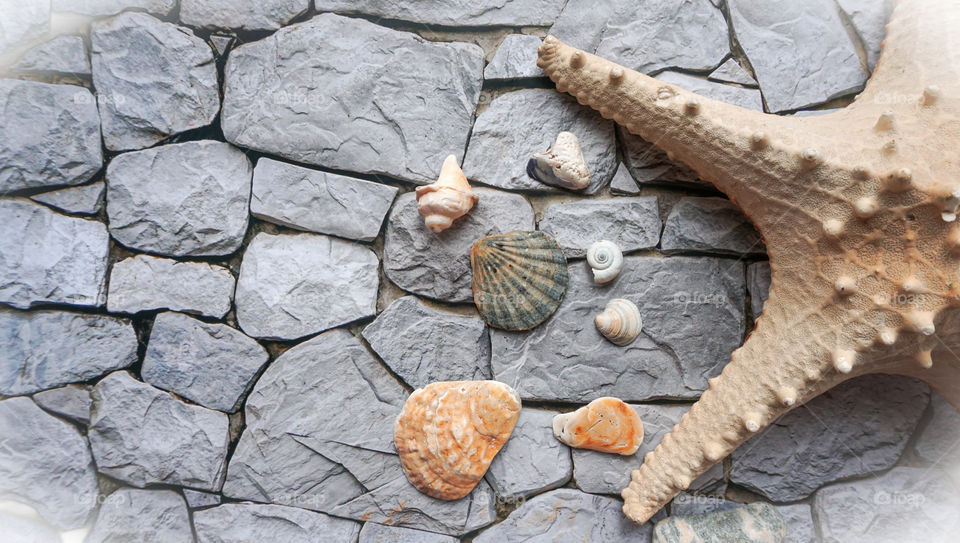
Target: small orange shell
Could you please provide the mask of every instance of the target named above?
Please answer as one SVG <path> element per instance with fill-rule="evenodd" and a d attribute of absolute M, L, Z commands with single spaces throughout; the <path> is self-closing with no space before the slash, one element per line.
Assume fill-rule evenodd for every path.
<path fill-rule="evenodd" d="M 557 415 L 553 421 L 553 429 L 555 437 L 568 446 L 624 455 L 632 455 L 637 451 L 643 440 L 644 431 L 642 422 L 638 414 L 622 400 L 611 397 L 602 397 L 595 400 L 573 412 Z"/>

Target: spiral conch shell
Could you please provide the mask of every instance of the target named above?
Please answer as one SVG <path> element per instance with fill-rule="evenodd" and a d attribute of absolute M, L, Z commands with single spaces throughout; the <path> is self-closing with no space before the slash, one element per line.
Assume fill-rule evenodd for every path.
<path fill-rule="evenodd" d="M 594 280 L 597 284 L 603 284 L 612 281 L 620 272 L 624 264 L 623 255 L 620 249 L 616 243 L 605 240 L 601 240 L 591 244 L 587 251 L 586 258 L 588 264 L 592 269 Z"/>
<path fill-rule="evenodd" d="M 572 190 L 582 190 L 590 184 L 591 178 L 578 138 L 571 132 L 560 132 L 553 146 L 547 152 L 534 154 L 528 162 L 527 172 L 530 177 L 543 183 Z"/>
<path fill-rule="evenodd" d="M 602 397 L 595 400 L 571 413 L 559 414 L 553 418 L 553 431 L 556 438 L 563 443 L 571 447 L 625 455 L 632 455 L 637 451 L 643 440 L 644 431 L 642 422 L 638 414 L 622 400 L 611 397 Z"/>
<path fill-rule="evenodd" d="M 423 493 L 441 500 L 455 500 L 468 495 L 483 477 L 494 457 L 504 445 L 515 427 L 521 408 L 520 396 L 509 386 L 504 383 L 489 381 L 461 381 L 432 383 L 410 395 L 395 423 L 394 432 L 395 445 L 408 480 Z"/>
<path fill-rule="evenodd" d="M 618 297 L 608 302 L 603 312 L 595 316 L 595 323 L 600 333 L 613 343 L 619 346 L 625 346 L 636 340 L 642 329 L 642 319 L 638 308 L 633 302 Z"/>
<path fill-rule="evenodd" d="M 467 214 L 477 202 L 479 197 L 471 188 L 454 155 L 449 155 L 444 161 L 437 181 L 433 184 L 416 188 L 416 195 L 419 213 L 423 218 L 428 229 L 435 233 L 441 232 L 451 226 L 453 221 Z"/>

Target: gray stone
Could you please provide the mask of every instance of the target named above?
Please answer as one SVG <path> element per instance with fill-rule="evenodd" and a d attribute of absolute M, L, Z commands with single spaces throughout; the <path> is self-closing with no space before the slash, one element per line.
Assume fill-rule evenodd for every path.
<path fill-rule="evenodd" d="M 182 0 L 180 7 L 180 20 L 186 24 L 201 27 L 235 28 L 245 30 L 276 30 L 309 9 L 311 0 Z"/>
<path fill-rule="evenodd" d="M 198 543 L 245 543 L 259 541 L 281 541 L 285 543 L 316 543 L 321 541 L 340 542 L 346 543 L 355 541 L 360 529 L 360 523 L 298 508 L 275 505 L 244 503 L 230 503 L 195 512 L 194 517 Z"/>
<path fill-rule="evenodd" d="M 640 189 L 638 185 L 631 175 L 625 164 L 621 163 L 618 167 L 616 172 L 610 184 L 611 192 L 616 195 L 623 195 L 634 196 L 640 194 Z"/>
<path fill-rule="evenodd" d="M 79 35 L 61 35 L 28 50 L 13 67 L 14 71 L 64 74 L 91 75 L 91 65 L 83 38 Z"/>
<path fill-rule="evenodd" d="M 60 215 L 41 205 L 20 199 L 0 200 L 0 302 L 24 309 L 39 303 L 58 303 L 82 306 L 98 306 L 103 304 L 106 293 L 105 283 L 108 263 L 109 237 L 104 223 Z"/>
<path fill-rule="evenodd" d="M 32 200 L 71 214 L 92 215 L 98 214 L 104 205 L 105 184 L 102 180 L 88 185 L 66 188 L 31 196 Z"/>
<path fill-rule="evenodd" d="M 689 186 L 697 188 L 714 188 L 711 184 L 700 179 L 697 173 L 681 163 L 669 160 L 665 152 L 661 150 L 651 143 L 623 128 L 618 126 L 617 130 L 623 153 L 623 163 L 636 182 L 641 186 L 652 183 Z"/>
<path fill-rule="evenodd" d="M 408 393 L 352 334 L 343 329 L 331 330 L 298 345 L 280 355 L 262 375 L 245 403 L 246 427 L 233 454 L 222 493 L 228 497 L 295 506 L 348 518 L 457 535 L 464 534 L 494 522 L 494 499 L 490 486 L 483 481 L 467 498 L 450 502 L 433 499 L 419 492 L 406 479 L 393 445 L 393 425 Z"/>
<path fill-rule="evenodd" d="M 110 277 L 110 290 L 107 303 L 108 312 L 131 313 L 164 309 L 221 318 L 230 310 L 236 280 L 228 268 L 199 262 L 179 262 L 174 260 L 143 255 L 139 255 L 114 263 Z"/>
<path fill-rule="evenodd" d="M 367 522 L 360 531 L 358 543 L 458 543 L 458 539 L 450 536 L 410 529 Z"/>
<path fill-rule="evenodd" d="M 377 255 L 367 247 L 327 236 L 311 234 L 274 234 L 260 233 L 253 238 L 245 252 L 236 291 L 236 311 L 238 324 L 249 336 L 271 339 L 296 339 L 376 314 L 376 301 L 379 283 Z"/>
<path fill-rule="evenodd" d="M 747 267 L 747 289 L 750 295 L 751 301 L 751 311 L 754 318 L 758 318 L 761 314 L 764 305 L 769 296 L 769 291 L 771 284 L 771 273 L 770 264 L 767 260 L 750 264 Z"/>
<path fill-rule="evenodd" d="M 573 467 L 569 448 L 554 437 L 552 429 L 552 421 L 557 412 L 530 408 L 523 408 L 510 439 L 494 458 L 485 476 L 501 502 L 518 502 L 529 496 L 562 486 L 571 478 Z"/>
<path fill-rule="evenodd" d="M 685 516 L 673 516 L 657 523 L 654 532 L 654 542 L 659 543 L 680 543 L 696 541 L 698 543 L 782 543 L 786 531 L 784 519 L 774 506 L 766 503 L 758 502 L 743 507 L 701 515 Z"/>
<path fill-rule="evenodd" d="M 660 73 L 656 76 L 658 80 L 676 85 L 682 88 L 709 98 L 750 109 L 763 111 L 763 99 L 760 90 L 719 83 L 684 73 L 669 71 Z"/>
<path fill-rule="evenodd" d="M 378 236 L 384 219 L 397 193 L 397 188 L 341 175 L 313 170 L 261 157 L 254 170 L 252 198 L 250 202 L 250 212 L 256 217 L 293 228 L 368 242 L 374 240 Z"/>
<path fill-rule="evenodd" d="M 94 22 L 91 26 L 91 46 L 93 82 L 98 92 L 97 104 L 100 112 L 104 145 L 111 150 L 125 150 L 149 147 L 175 134 L 208 125 L 215 119 L 220 107 L 219 86 L 213 52 L 209 46 L 188 29 L 162 21 L 143 13 L 127 12 L 107 20 Z"/>
<path fill-rule="evenodd" d="M 905 542 L 950 543 L 956 541 L 956 535 L 960 529 L 960 494 L 945 473 L 937 469 L 898 467 L 882 475 L 855 481 L 840 483 L 822 489 L 815 495 L 814 508 L 823 543 L 900 543 Z"/>
<path fill-rule="evenodd" d="M 780 512 L 784 520 L 786 527 L 786 536 L 783 540 L 783 543 L 816 543 L 819 541 L 816 533 L 816 529 L 812 515 L 812 509 L 810 505 L 803 503 L 797 504 L 775 506 L 778 512 Z"/>
<path fill-rule="evenodd" d="M 72 425 L 42 411 L 29 398 L 21 397 L 0 401 L 0 498 L 10 499 L 30 505 L 37 510 L 44 519 L 63 530 L 79 528 L 84 524 L 97 505 L 98 487 L 91 456 L 86 440 Z"/>
<path fill-rule="evenodd" d="M 960 448 L 960 412 L 938 394 L 933 394 L 931 399 L 932 417 L 920 434 L 914 446 L 918 456 L 926 462 L 934 464 L 948 463 L 957 457 L 957 452 Z M 944 468 L 959 467 L 956 461 L 952 464 Z"/>
<path fill-rule="evenodd" d="M 448 302 L 472 302 L 472 274 L 469 261 L 469 251 L 477 240 L 488 235 L 516 230 L 533 230 L 535 226 L 533 209 L 522 196 L 484 188 L 475 188 L 479 201 L 469 214 L 459 219 L 448 229 L 440 233 L 428 231 L 418 210 L 414 193 L 401 194 L 396 200 L 389 216 L 384 245 L 384 272 L 391 281 L 401 288 L 415 294 Z"/>
<path fill-rule="evenodd" d="M 730 354 L 741 343 L 744 330 L 744 273 L 743 264 L 722 259 L 678 257 L 626 257 L 623 270 L 611 284 L 595 285 L 588 266 L 579 261 L 569 266 L 570 283 L 563 301 L 555 314 L 534 331 L 520 333 L 491 330 L 492 366 L 494 378 L 513 386 L 524 399 L 587 402 L 599 396 L 615 396 L 629 402 L 665 398 L 697 398 L 706 387 L 708 378 L 718 375 L 729 360 Z M 596 330 L 593 320 L 611 298 L 628 298 L 640 308 L 644 326 L 641 335 L 627 347 L 616 347 Z"/>
<path fill-rule="evenodd" d="M 90 411 L 92 401 L 90 397 L 90 385 L 71 384 L 62 387 L 38 392 L 32 396 L 35 403 L 46 411 L 62 416 L 85 425 L 89 423 Z"/>
<path fill-rule="evenodd" d="M 706 494 L 698 494 L 687 492 L 682 492 L 671 500 L 670 509 L 670 516 L 675 517 L 683 517 L 695 515 L 702 515 L 736 509 L 742 507 L 744 504 L 728 500 L 721 496 Z"/>
<path fill-rule="evenodd" d="M 92 391 L 93 404 L 89 432 L 90 444 L 99 472 L 139 487 L 154 483 L 170 484 L 203 490 L 216 491 L 221 487 L 225 470 L 228 441 L 228 420 L 226 414 L 182 402 L 168 393 L 136 380 L 126 371 L 112 373 L 100 381 Z"/>
<path fill-rule="evenodd" d="M 183 489 L 182 492 L 189 508 L 194 509 L 216 505 L 220 504 L 222 500 L 221 496 L 218 494 L 187 489 Z"/>
<path fill-rule="evenodd" d="M 149 384 L 176 394 L 206 407 L 228 412 L 236 411 L 260 370 L 268 361 L 268 353 L 257 342 L 225 324 L 208 324 L 183 314 L 173 313 L 162 313 L 155 318 L 140 375 Z"/>
<path fill-rule="evenodd" d="M 139 9 L 159 15 L 165 15 L 172 11 L 176 4 L 176 0 L 52 0 L 54 11 L 66 11 L 95 16 L 112 15 L 128 9 Z"/>
<path fill-rule="evenodd" d="M 740 209 L 727 199 L 714 197 L 685 197 L 674 205 L 665 223 L 661 244 L 661 248 L 665 253 L 700 252 L 738 255 L 755 254 L 764 254 L 765 248 L 761 236 Z"/>
<path fill-rule="evenodd" d="M 57 530 L 40 521 L 35 519 L 18 516 L 0 511 L 0 526 L 3 526 L 5 539 L 12 543 L 61 543 L 61 537 Z"/>
<path fill-rule="evenodd" d="M 885 36 L 885 28 L 893 8 L 893 0 L 837 0 L 838 5 L 848 18 L 862 41 L 867 57 L 868 70 L 872 72 L 880 55 L 882 42 Z"/>
<path fill-rule="evenodd" d="M 733 33 L 751 63 L 770 111 L 777 112 L 808 107 L 861 89 L 868 77 L 860 62 L 856 49 L 842 23 L 833 0 L 812 0 L 805 2 L 782 0 L 760 3 L 749 0 L 729 0 L 728 5 Z"/>
<path fill-rule="evenodd" d="M 817 543 L 817 538 L 810 505 L 803 503 L 789 505 L 774 505 L 775 509 L 782 515 L 787 533 L 782 543 Z M 700 515 L 717 512 L 726 511 L 742 507 L 742 503 L 731 501 L 719 496 L 705 495 L 696 495 L 685 492 L 675 497 L 671 503 L 671 516 L 679 516 Z"/>
<path fill-rule="evenodd" d="M 558 192 L 563 189 L 544 184 L 529 177 L 526 170 L 527 163 L 532 154 L 545 151 L 552 146 L 558 134 L 563 131 L 573 132 L 578 138 L 591 175 L 591 183 L 582 193 L 592 194 L 600 190 L 610 182 L 616 169 L 615 134 L 612 121 L 603 119 L 596 111 L 581 105 L 572 97 L 552 89 L 526 89 L 506 93 L 496 98 L 478 117 L 474 125 L 463 166 L 463 170 L 469 179 L 491 186 L 512 190 L 526 190 L 538 192 Z"/>
<path fill-rule="evenodd" d="M 538 48 L 542 42 L 540 37 L 531 35 L 515 34 L 509 34 L 503 40 L 498 47 L 493 57 L 484 70 L 484 79 L 490 81 L 498 81 L 518 79 L 546 77 L 544 73 L 537 65 Z"/>
<path fill-rule="evenodd" d="M 411 34 L 382 27 L 364 20 L 323 13 L 304 23 L 289 26 L 264 39 L 232 49 L 225 70 L 225 96 L 221 120 L 225 139 L 238 145 L 305 163 L 357 172 L 386 175 L 418 183 L 431 183 L 436 179 L 444 158 L 451 153 L 462 158 L 482 82 L 483 52 L 478 46 L 464 43 L 431 43 Z"/>
<path fill-rule="evenodd" d="M 364 338 L 381 359 L 402 379 L 413 388 L 421 388 L 436 381 L 486 380 L 491 378 L 490 363 L 490 343 L 486 325 L 478 316 L 459 315 L 428 306 L 414 296 L 406 296 L 393 301 L 362 333 Z"/>
<path fill-rule="evenodd" d="M 193 537 L 189 515 L 185 501 L 181 495 L 171 490 L 144 490 L 128 488 L 118 488 L 103 501 L 93 527 L 83 543 L 111 543 L 115 542 L 144 543 L 160 542 L 167 543 L 193 543 Z"/>
<path fill-rule="evenodd" d="M 47 32 L 50 27 L 50 2 L 45 1 L 35 2 L 24 2 L 20 0 L 0 0 L 0 13 L 5 14 L 0 21 L 0 53 L 23 44 L 34 38 Z"/>
<path fill-rule="evenodd" d="M 21 189 L 81 184 L 87 181 L 101 168 L 103 160 L 100 139 L 100 122 L 94 97 L 87 88 L 71 85 L 58 85 L 0 78 L 0 161 L 4 166 L 0 171 L 0 193 Z"/>
<path fill-rule="evenodd" d="M 746 71 L 737 60 L 730 58 L 708 76 L 708 80 L 717 81 L 723 83 L 733 83 L 753 88 L 759 86 L 751 74 Z"/>
<path fill-rule="evenodd" d="M 228 144 L 209 140 L 203 140 L 158 147 L 120 155 L 113 159 L 107 169 L 107 212 L 111 234 L 118 242 L 133 249 L 173 256 L 214 256 L 231 254 L 240 247 L 247 228 L 253 166 L 242 151 Z"/>
<path fill-rule="evenodd" d="M 787 502 L 805 498 L 822 485 L 847 477 L 864 475 L 890 468 L 897 462 L 926 408 L 929 397 L 928 388 L 918 381 L 902 377 L 873 375 L 855 379 L 833 389 L 781 417 L 771 426 L 734 451 L 730 481 L 755 491 L 774 501 Z"/>
<path fill-rule="evenodd" d="M 569 258 L 582 258 L 591 244 L 599 240 L 608 240 L 616 243 L 624 253 L 656 247 L 660 239 L 661 223 L 658 213 L 657 197 L 633 197 L 629 198 L 592 199 L 551 205 L 546 209 L 539 224 L 539 229 L 553 236 L 564 250 L 565 255 Z"/>
<path fill-rule="evenodd" d="M 419 0 L 415 2 L 398 2 L 393 0 L 314 0 L 317 11 L 334 11 L 342 13 L 363 14 L 379 18 L 399 20 L 434 25 L 453 26 L 547 26 L 553 23 L 564 4 L 564 0 Z"/>
<path fill-rule="evenodd" d="M 73 313 L 61 311 L 21 311 L 0 309 L 0 394 L 7 396 L 26 394 L 57 387 L 73 382 L 85 381 L 136 363 L 138 342 L 135 331 L 128 320 L 108 316 Z"/>

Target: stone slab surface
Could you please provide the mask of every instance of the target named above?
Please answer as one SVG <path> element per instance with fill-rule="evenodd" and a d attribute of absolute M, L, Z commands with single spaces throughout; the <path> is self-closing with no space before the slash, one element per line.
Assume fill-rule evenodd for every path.
<path fill-rule="evenodd" d="M 106 306 L 110 312 L 127 313 L 165 309 L 219 318 L 223 317 L 230 309 L 236 281 L 228 268 L 200 262 L 184 262 L 144 255 L 139 255 L 114 263 L 110 277 L 110 290 Z"/>
<path fill-rule="evenodd" d="M 229 503 L 195 512 L 193 516 L 196 530 L 198 543 L 243 543 L 259 541 L 281 541 L 285 543 L 314 543 L 319 541 L 342 542 L 354 542 L 361 528 L 360 523 L 298 508 L 275 505 L 244 503 Z"/>
<path fill-rule="evenodd" d="M 169 543 L 190 543 L 194 541 L 188 509 L 183 497 L 179 493 L 169 490 L 146 490 L 127 488 L 119 488 L 105 498 L 100 508 L 92 530 L 84 541 L 88 543 L 109 543 L 113 542 L 146 543 L 158 542 Z"/>
<path fill-rule="evenodd" d="M 510 438 L 491 463 L 485 477 L 496 493 L 501 502 L 517 501 L 564 485 L 572 476 L 573 466 L 569 448 L 554 437 L 552 427 L 552 420 L 559 412 L 532 408 L 523 408 Z"/>
<path fill-rule="evenodd" d="M 591 243 L 601 240 L 607 240 L 616 243 L 624 253 L 656 247 L 660 239 L 661 224 L 656 197 L 637 197 L 631 198 L 590 199 L 550 205 L 544 212 L 538 228 L 555 238 L 568 258 L 584 258 Z"/>

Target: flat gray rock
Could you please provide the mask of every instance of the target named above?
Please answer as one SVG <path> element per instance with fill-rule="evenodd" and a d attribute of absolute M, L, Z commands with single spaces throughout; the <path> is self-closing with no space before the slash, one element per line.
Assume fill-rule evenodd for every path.
<path fill-rule="evenodd" d="M 91 394 L 93 401 L 89 431 L 90 444 L 99 472 L 141 488 L 152 483 L 169 484 L 210 491 L 219 491 L 225 471 L 228 440 L 228 416 L 220 412 L 188 404 L 163 391 L 136 380 L 127 371 L 113 372 L 96 384 Z"/>
<path fill-rule="evenodd" d="M 310 0 L 182 0 L 180 7 L 180 19 L 184 24 L 200 27 L 234 28 L 244 30 L 276 30 L 310 8 Z"/>
<path fill-rule="evenodd" d="M 573 132 L 579 140 L 591 177 L 591 184 L 581 193 L 592 194 L 600 190 L 610 182 L 617 167 L 615 148 L 615 133 L 612 121 L 604 119 L 596 111 L 581 105 L 572 97 L 552 89 L 526 89 L 506 93 L 496 98 L 478 117 L 474 125 L 462 168 L 468 179 L 498 188 L 539 192 L 560 192 L 564 189 L 544 184 L 528 176 L 526 169 L 529 158 L 534 154 L 546 151 L 553 145 L 558 134 L 563 131 Z"/>
<path fill-rule="evenodd" d="M 493 57 L 484 70 L 484 79 L 488 81 L 503 81 L 508 80 L 545 77 L 544 73 L 537 65 L 538 49 L 543 40 L 538 36 L 519 34 L 508 34 L 499 45 Z"/>
<path fill-rule="evenodd" d="M 159 542 L 168 543 L 194 543 L 193 535 L 187 506 L 182 495 L 170 490 L 144 490 L 129 488 L 119 488 L 105 498 L 101 506 L 95 524 L 83 543 L 110 543 L 114 542 L 145 543 Z"/>
<path fill-rule="evenodd" d="M 735 58 L 730 58 L 715 70 L 709 74 L 708 80 L 724 83 L 733 83 L 750 87 L 757 87 L 758 85 L 756 81 L 741 65 Z"/>
<path fill-rule="evenodd" d="M 171 256 L 215 256 L 231 254 L 240 247 L 247 228 L 253 166 L 242 151 L 228 144 L 209 140 L 203 140 L 163 146 L 120 155 L 113 159 L 107 169 L 107 211 L 111 235 L 120 243 L 133 249 Z"/>
<path fill-rule="evenodd" d="M 774 505 L 774 507 L 781 515 L 785 524 L 786 534 L 781 543 L 818 543 L 816 530 L 812 516 L 812 507 L 804 502 L 791 505 Z M 720 496 L 704 495 L 696 495 L 684 492 L 673 499 L 671 503 L 671 516 L 680 516 L 699 515 L 730 510 L 742 507 L 744 504 L 728 500 Z"/>
<path fill-rule="evenodd" d="M 45 410 L 59 416 L 67 418 L 85 425 L 89 423 L 91 403 L 90 393 L 91 387 L 88 385 L 71 384 L 58 388 L 50 389 L 36 393 L 32 397 L 35 403 Z"/>
<path fill-rule="evenodd" d="M 554 437 L 552 427 L 552 420 L 559 412 L 530 408 L 523 408 L 510 438 L 491 463 L 485 477 L 493 488 L 501 502 L 518 502 L 532 495 L 564 485 L 572 477 L 573 466 L 569 448 Z"/>
<path fill-rule="evenodd" d="M 87 185 L 66 188 L 31 196 L 32 200 L 71 214 L 90 215 L 97 215 L 103 207 L 106 186 L 103 180 Z"/>
<path fill-rule="evenodd" d="M 379 283 L 378 272 L 379 261 L 375 253 L 365 246 L 322 235 L 308 234 L 275 234 L 259 233 L 252 239 L 244 254 L 236 291 L 236 313 L 239 327 L 250 336 L 269 339 L 296 339 L 376 314 L 376 301 Z"/>
<path fill-rule="evenodd" d="M 139 9 L 159 15 L 165 15 L 172 11 L 177 4 L 176 0 L 52 0 L 53 11 L 66 11 L 95 16 L 112 15 L 128 9 Z"/>
<path fill-rule="evenodd" d="M 659 543 L 684 543 L 694 541 L 701 543 L 778 543 L 782 542 L 786 532 L 784 519 L 774 506 L 760 501 L 752 504 L 725 511 L 689 516 L 672 516 L 657 523 L 654 532 L 654 542 Z"/>
<path fill-rule="evenodd" d="M 91 26 L 91 48 L 93 83 L 97 89 L 104 144 L 108 150 L 128 150 L 149 147 L 175 134 L 208 125 L 215 119 L 220 107 L 219 86 L 213 52 L 205 42 L 186 28 L 162 21 L 144 13 L 127 12 L 110 19 L 94 22 Z"/>
<path fill-rule="evenodd" d="M 762 261 L 747 265 L 747 289 L 751 298 L 751 311 L 754 318 L 758 318 L 761 314 L 764 305 L 769 296 L 769 292 L 771 284 L 771 271 L 769 261 Z"/>
<path fill-rule="evenodd" d="M 230 309 L 235 285 L 235 279 L 228 268 L 200 262 L 180 262 L 170 259 L 138 255 L 115 263 L 112 268 L 110 278 L 110 288 L 107 304 L 108 311 L 119 313 L 133 313 L 162 309 L 222 318 Z"/>
<path fill-rule="evenodd" d="M 414 193 L 404 193 L 397 198 L 388 219 L 383 252 L 385 274 L 395 284 L 408 292 L 447 302 L 472 302 L 472 274 L 469 261 L 469 251 L 477 240 L 488 235 L 519 230 L 533 230 L 535 226 L 533 208 L 522 196 L 484 188 L 474 188 L 480 200 L 467 215 L 455 221 L 451 227 L 437 234 L 427 229 L 418 211 Z"/>
<path fill-rule="evenodd" d="M 642 197 L 598 199 L 587 199 L 552 205 L 546 209 L 539 224 L 539 229 L 549 234 L 555 238 L 568 258 L 584 258 L 591 243 L 601 240 L 607 240 L 616 243 L 624 253 L 656 247 L 660 239 L 661 223 L 658 212 L 658 203 L 655 197 Z"/>
<path fill-rule="evenodd" d="M 321 541 L 340 542 L 354 542 L 361 527 L 360 523 L 294 507 L 247 503 L 230 503 L 195 512 L 193 517 L 198 543 L 246 543 L 260 541 L 281 541 L 285 543 L 316 543 Z"/>
<path fill-rule="evenodd" d="M 207 507 L 220 504 L 222 500 L 221 496 L 218 494 L 208 492 L 198 491 L 190 489 L 182 489 L 183 496 L 189 508 L 192 509 Z"/>
<path fill-rule="evenodd" d="M 109 244 L 109 237 L 105 224 L 96 221 L 69 217 L 54 212 L 44 206 L 20 199 L 2 199 L 0 203 L 0 292 L 0 302 L 23 309 L 42 303 L 57 303 L 84 306 L 100 306 L 105 302 Z"/>
<path fill-rule="evenodd" d="M 24 2 L 16 0 L 0 0 L 0 11 L 5 15 L 0 22 L 0 54 L 29 41 L 33 38 L 48 32 L 50 27 L 50 2 Z"/>
<path fill-rule="evenodd" d="M 555 314 L 533 331 L 519 333 L 491 329 L 492 365 L 494 378 L 512 386 L 523 399 L 586 402 L 601 396 L 614 396 L 630 402 L 664 398 L 695 399 L 707 386 L 706 379 L 717 375 L 729 361 L 730 353 L 741 344 L 744 331 L 744 273 L 742 264 L 721 259 L 678 257 L 626 257 L 623 270 L 611 284 L 595 285 L 589 268 L 581 261 L 569 265 L 570 283 L 563 301 Z M 601 312 L 609 300 L 618 297 L 632 300 L 640 309 L 644 329 L 636 341 L 625 347 L 618 347 L 604 338 L 594 327 L 594 316 Z"/>
<path fill-rule="evenodd" d="M 621 163 L 618 167 L 616 172 L 610 183 L 611 192 L 616 195 L 622 195 L 635 196 L 640 193 L 640 189 L 638 185 L 631 175 L 625 164 Z"/>
<path fill-rule="evenodd" d="M 662 250 L 666 253 L 713 253 L 737 255 L 764 254 L 765 248 L 761 236 L 740 209 L 727 199 L 716 197 L 685 197 L 674 205 L 665 223 L 661 244 Z"/>
<path fill-rule="evenodd" d="M 755 491 L 776 502 L 789 502 L 805 498 L 822 485 L 844 478 L 864 475 L 890 468 L 898 461 L 926 408 L 929 398 L 929 389 L 919 381 L 897 376 L 871 375 L 844 383 L 781 417 L 775 423 L 732 453 L 733 467 L 730 473 L 730 481 Z"/>
<path fill-rule="evenodd" d="M 4 166 L 0 171 L 0 193 L 29 188 L 75 185 L 86 182 L 102 167 L 103 159 L 100 138 L 100 121 L 94 97 L 87 88 L 71 85 L 59 85 L 0 78 L 0 161 Z"/>
<path fill-rule="evenodd" d="M 27 394 L 64 385 L 69 383 L 89 380 L 137 362 L 137 336 L 129 320 L 102 315 L 83 314 L 51 310 L 26 312 L 0 308 L 0 394 L 7 396 Z"/>
<path fill-rule="evenodd" d="M 309 169 L 261 157 L 254 170 L 252 198 L 250 202 L 250 212 L 258 218 L 293 228 L 367 242 L 372 241 L 378 236 L 384 219 L 397 193 L 397 188 L 341 175 Z"/>
<path fill-rule="evenodd" d="M 711 184 L 700 179 L 697 173 L 681 163 L 669 160 L 666 153 L 641 137 L 631 133 L 625 128 L 618 126 L 617 132 L 622 151 L 624 165 L 637 184 L 643 186 L 649 184 L 661 184 L 685 186 L 690 186 L 701 189 L 714 189 Z"/>
<path fill-rule="evenodd" d="M 882 42 L 885 36 L 885 28 L 893 8 L 894 0 L 836 0 L 839 7 L 849 19 L 860 38 L 866 51 L 867 56 L 868 70 L 872 72 L 880 55 Z"/>
<path fill-rule="evenodd" d="M 786 537 L 783 539 L 783 543 L 818 543 L 819 540 L 816 531 L 816 527 L 812 515 L 812 507 L 804 502 L 792 505 L 783 505 L 775 506 L 777 510 L 783 517 L 786 527 Z"/>
<path fill-rule="evenodd" d="M 740 87 L 712 81 L 680 72 L 666 71 L 655 76 L 658 80 L 679 86 L 684 89 L 706 97 L 742 107 L 759 111 L 763 111 L 763 99 L 759 90 Z"/>
<path fill-rule="evenodd" d="M 367 522 L 360 531 L 358 543 L 458 543 L 459 539 L 450 536 L 406 528 L 385 525 Z"/>
<path fill-rule="evenodd" d="M 553 23 L 564 4 L 564 0 L 421 0 L 414 2 L 399 2 L 392 0 L 315 0 L 315 6 L 318 11 L 333 11 L 344 13 L 368 15 L 379 18 L 399 20 L 433 25 L 452 26 L 545 26 Z"/>
<path fill-rule="evenodd" d="M 0 526 L 3 526 L 5 536 L 10 541 L 16 543 L 61 543 L 60 533 L 47 524 L 32 518 L 23 517 L 4 512 L 0 512 Z"/>
<path fill-rule="evenodd" d="M 85 75 L 91 75 L 91 66 L 85 43 L 81 35 L 61 35 L 28 50 L 13 67 L 13 71 L 25 72 Z"/>
<path fill-rule="evenodd" d="M 487 380 L 491 378 L 490 363 L 490 343 L 487 328 L 483 320 L 475 315 L 471 316 L 461 315 L 428 306 L 414 296 L 405 296 L 394 301 L 370 324 L 362 332 L 363 337 L 378 356 L 404 381 L 413 388 L 421 388 L 436 381 Z"/>
<path fill-rule="evenodd" d="M 257 342 L 235 329 L 223 324 L 210 324 L 179 313 L 165 312 L 157 316 L 153 325 L 140 373 L 144 381 L 158 388 L 169 391 L 206 407 L 227 412 L 236 411 L 260 370 L 268 361 L 268 353 Z"/>
<path fill-rule="evenodd" d="M 733 501 L 717 495 L 705 494 L 699 494 L 687 492 L 682 492 L 670 501 L 670 516 L 677 517 L 682 517 L 696 515 L 702 515 L 716 512 L 727 511 L 738 508 L 745 504 Z"/>
<path fill-rule="evenodd" d="M 931 403 L 932 417 L 920 433 L 914 445 L 917 455 L 924 461 L 935 464 L 946 463 L 948 467 L 960 467 L 949 461 L 954 459 L 960 444 L 960 412 L 938 394 L 932 394 Z"/>
<path fill-rule="evenodd" d="M 728 5 L 731 21 L 731 29 L 754 69 L 766 102 L 771 112 L 798 109 L 825 102 L 833 98 L 854 92 L 862 88 L 868 76 L 862 66 L 855 47 L 842 23 L 836 6 L 832 0 L 811 0 L 807 2 L 795 2 L 787 0 L 759 3 L 748 0 L 729 0 Z"/>
<path fill-rule="evenodd" d="M 225 70 L 225 94 L 221 122 L 225 138 L 238 145 L 305 163 L 356 172 L 385 175 L 417 183 L 433 183 L 446 156 L 452 153 L 462 158 L 482 83 L 483 53 L 477 45 L 461 43 L 432 43 L 410 33 L 385 28 L 362 19 L 323 14 L 299 24 L 285 27 L 267 38 L 232 49 Z"/>
<path fill-rule="evenodd" d="M 87 441 L 72 425 L 44 412 L 28 398 L 20 397 L 0 401 L 0 489 L 0 498 L 22 502 L 35 508 L 45 520 L 65 531 L 83 526 L 97 505 L 98 488 L 95 471 Z"/>

